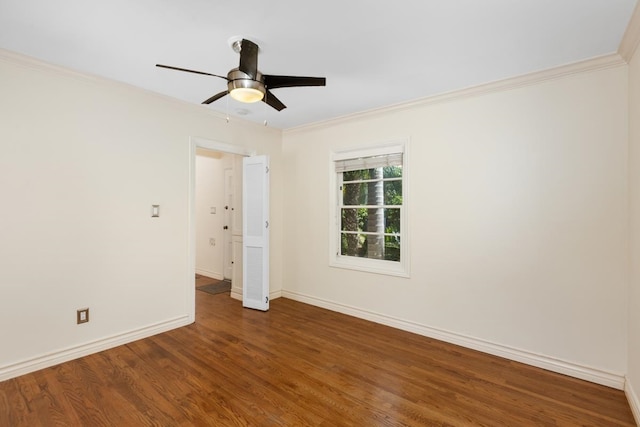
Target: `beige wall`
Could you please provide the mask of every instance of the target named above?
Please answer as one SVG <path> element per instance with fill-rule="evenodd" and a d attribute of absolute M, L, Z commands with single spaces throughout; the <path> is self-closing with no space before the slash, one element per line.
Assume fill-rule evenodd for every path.
<path fill-rule="evenodd" d="M 579 73 L 517 88 L 432 102 L 285 132 L 283 146 L 287 190 L 285 196 L 284 295 L 509 356 L 576 375 L 586 369 L 588 378 L 606 383 L 610 380 L 593 377 L 612 375 L 614 385 L 621 388 L 626 366 L 627 319 L 625 310 L 627 294 L 627 69 L 621 62 L 611 68 Z M 410 138 L 407 176 L 412 278 L 406 279 L 328 267 L 330 151 L 392 140 L 398 137 Z"/>
<path fill-rule="evenodd" d="M 635 402 L 632 406 L 635 410 L 636 420 L 640 423 L 640 277 L 640 51 L 637 51 L 629 65 L 629 148 L 630 216 L 630 280 L 628 300 L 629 325 L 628 332 L 628 353 L 627 396 Z"/>
<path fill-rule="evenodd" d="M 190 136 L 246 147 L 271 156 L 272 173 L 271 288 L 280 291 L 282 279 L 282 218 L 281 131 L 237 121 L 228 123 L 204 107 L 189 105 L 131 87 L 55 68 L 5 51 L 0 51 L 0 261 L 0 365 L 0 380 L 16 374 L 145 335 L 186 323 L 194 302 L 188 300 L 186 288 L 194 286 L 189 274 L 188 248 Z M 90 307 L 90 323 L 79 326 L 75 323 L 76 309 Z M 160 218 L 150 218 L 152 204 L 160 204 Z"/>

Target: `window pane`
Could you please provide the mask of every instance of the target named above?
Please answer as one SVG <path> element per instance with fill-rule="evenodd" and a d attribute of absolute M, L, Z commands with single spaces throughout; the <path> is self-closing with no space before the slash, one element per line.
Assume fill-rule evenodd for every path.
<path fill-rule="evenodd" d="M 385 233 L 400 233 L 401 230 L 400 225 L 400 217 L 401 213 L 399 208 L 386 208 L 385 211 L 385 219 L 384 224 L 385 222 Z"/>
<path fill-rule="evenodd" d="M 402 166 L 391 166 L 387 167 L 383 167 L 383 177 L 386 178 L 391 178 L 402 177 Z"/>
<path fill-rule="evenodd" d="M 351 184 L 343 184 L 343 205 L 347 206 L 352 205 L 365 205 L 367 200 L 367 194 L 368 196 L 367 187 L 368 187 L 367 183 L 355 183 Z"/>
<path fill-rule="evenodd" d="M 377 169 L 365 169 L 343 172 L 343 182 L 347 182 L 351 181 L 362 180 L 374 179 Z"/>
<path fill-rule="evenodd" d="M 398 180 L 399 181 L 388 181 L 384 182 L 384 205 L 402 205 L 402 181 Z"/>
<path fill-rule="evenodd" d="M 381 208 L 377 209 L 355 208 L 343 208 L 341 215 L 341 231 L 365 231 L 377 233 L 400 233 L 401 229 L 400 220 L 401 213 L 399 208 Z"/>
<path fill-rule="evenodd" d="M 390 236 L 385 236 L 385 250 L 384 259 L 392 261 L 400 261 L 400 237 Z"/>
<path fill-rule="evenodd" d="M 359 234 L 347 234 L 341 233 L 341 255 L 353 256 L 360 257 L 366 256 L 363 250 L 364 247 L 366 250 L 366 236 Z"/>
<path fill-rule="evenodd" d="M 341 255 L 375 259 L 382 259 L 392 261 L 400 261 L 400 238 L 393 236 L 384 236 L 357 234 L 343 234 L 341 236 Z"/>
<path fill-rule="evenodd" d="M 362 231 L 365 229 L 367 221 L 367 209 L 363 208 L 343 208 L 341 217 L 341 231 Z"/>

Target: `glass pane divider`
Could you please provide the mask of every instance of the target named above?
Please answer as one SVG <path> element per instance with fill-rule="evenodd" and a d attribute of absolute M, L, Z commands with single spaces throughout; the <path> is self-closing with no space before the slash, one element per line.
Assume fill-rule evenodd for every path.
<path fill-rule="evenodd" d="M 403 205 L 347 205 L 341 204 L 340 207 L 342 209 L 402 209 Z"/>
<path fill-rule="evenodd" d="M 362 183 L 381 182 L 387 182 L 402 181 L 403 178 L 401 176 L 399 177 L 386 178 L 378 179 L 371 179 L 349 180 L 343 180 L 343 184 L 347 185 L 348 184 L 358 184 Z"/>
<path fill-rule="evenodd" d="M 396 237 L 400 238 L 402 234 L 398 233 L 381 233 L 362 231 L 353 231 L 341 230 L 340 232 L 341 234 L 358 235 L 366 235 L 379 236 L 392 237 Z"/>

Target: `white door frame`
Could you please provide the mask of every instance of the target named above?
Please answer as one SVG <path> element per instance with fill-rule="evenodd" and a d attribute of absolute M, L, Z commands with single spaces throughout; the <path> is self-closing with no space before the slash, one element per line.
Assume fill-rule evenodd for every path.
<path fill-rule="evenodd" d="M 188 235 L 187 262 L 186 299 L 188 306 L 188 316 L 190 324 L 195 321 L 195 266 L 196 250 L 195 203 L 196 161 L 196 152 L 197 148 L 201 148 L 220 152 L 245 156 L 252 156 L 257 154 L 256 150 L 230 144 L 198 137 L 189 137 L 189 164 L 188 217 Z"/>

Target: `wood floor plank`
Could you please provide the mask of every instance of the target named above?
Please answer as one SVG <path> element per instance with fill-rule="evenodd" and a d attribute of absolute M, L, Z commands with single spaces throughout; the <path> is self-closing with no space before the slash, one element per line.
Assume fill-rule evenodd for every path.
<path fill-rule="evenodd" d="M 623 392 L 366 321 L 282 298 L 272 301 L 270 312 L 247 310 L 229 296 L 196 292 L 196 320 L 195 324 L 0 383 L 0 426 L 360 426 L 634 426 L 634 420 Z"/>

